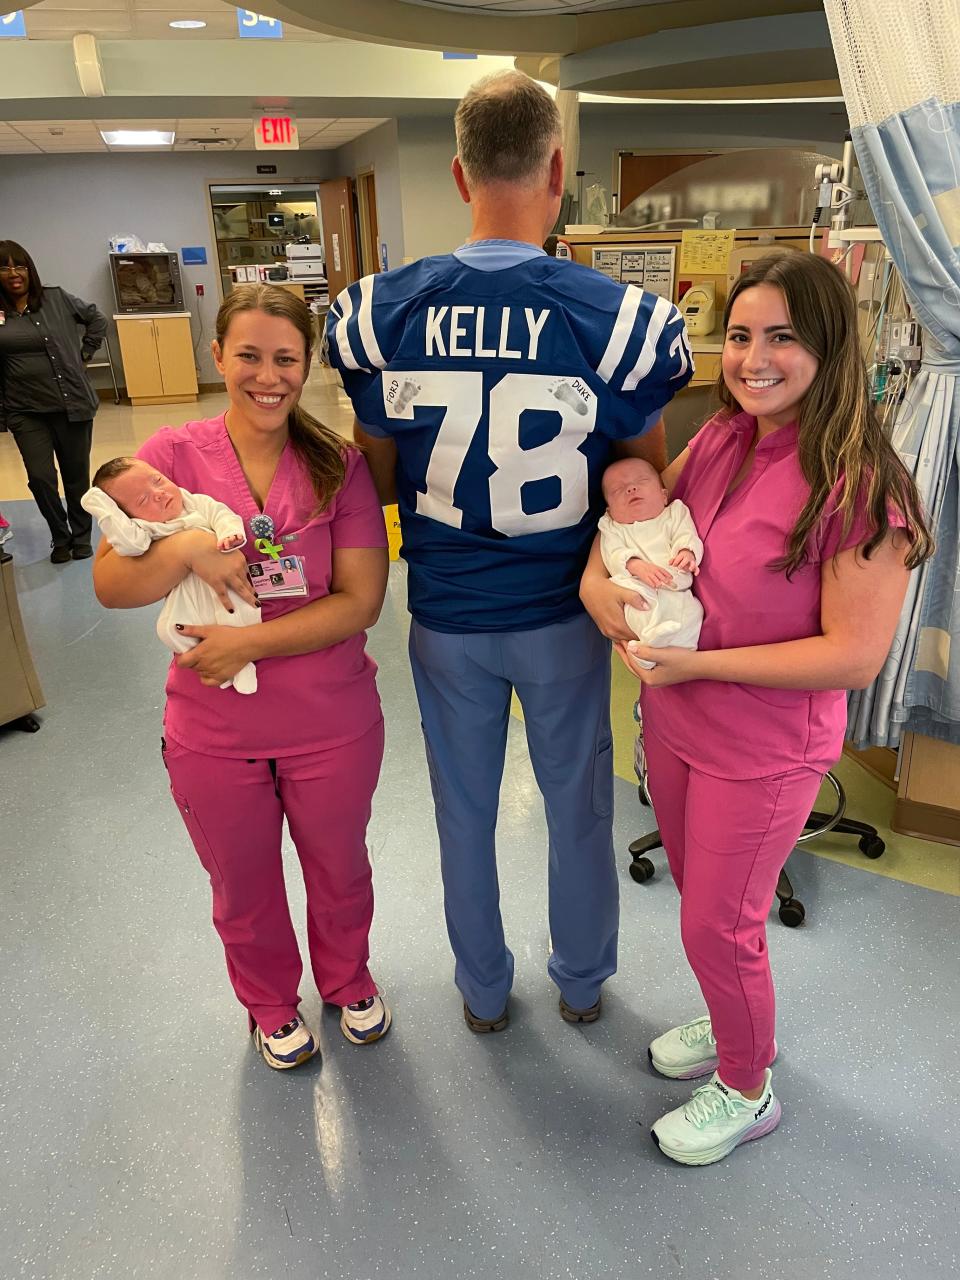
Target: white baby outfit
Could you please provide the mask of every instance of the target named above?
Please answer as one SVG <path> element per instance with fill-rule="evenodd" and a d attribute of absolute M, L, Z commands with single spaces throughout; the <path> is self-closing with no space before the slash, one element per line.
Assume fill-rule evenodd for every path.
<path fill-rule="evenodd" d="M 606 513 L 598 523 L 602 560 L 613 581 L 619 586 L 637 593 L 649 602 L 651 608 L 647 612 L 628 605 L 623 608 L 627 624 L 641 642 L 652 647 L 677 646 L 696 650 L 703 616 L 702 606 L 691 590 L 693 575 L 672 567 L 669 562 L 680 550 L 692 550 L 698 565 L 703 555 L 703 544 L 698 536 L 689 510 L 682 501 L 674 500 L 656 518 L 625 524 L 617 523 Z M 634 556 L 672 573 L 675 586 L 653 589 L 632 576 L 625 566 Z M 655 663 L 641 663 L 648 668 Z"/>
<path fill-rule="evenodd" d="M 193 494 L 181 488 L 183 515 L 167 522 L 152 522 L 129 517 L 107 493 L 94 486 L 84 494 L 80 504 L 96 519 L 103 534 L 117 553 L 124 556 L 142 555 L 153 541 L 189 529 L 202 529 L 214 533 L 219 541 L 236 535 L 246 540 L 242 520 L 228 507 L 204 494 Z M 162 642 L 176 653 L 186 652 L 199 642 L 193 637 L 186 637 L 176 630 L 176 624 L 245 626 L 260 622 L 260 611 L 230 590 L 229 594 L 234 613 L 228 613 L 213 589 L 192 571 L 168 594 L 157 621 L 157 632 Z M 224 683 L 221 688 L 233 687 L 240 693 L 254 693 L 258 689 L 255 665 L 248 662 L 231 680 Z"/>

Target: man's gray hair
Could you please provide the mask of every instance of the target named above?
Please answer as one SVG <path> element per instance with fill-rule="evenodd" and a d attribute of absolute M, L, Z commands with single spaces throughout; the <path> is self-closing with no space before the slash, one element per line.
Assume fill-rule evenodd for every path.
<path fill-rule="evenodd" d="M 458 155 L 469 187 L 501 182 L 530 183 L 546 177 L 551 156 L 563 139 L 559 110 L 551 96 L 531 78 L 517 71 L 502 71 L 485 76 L 472 85 L 459 104 L 455 118 Z"/>

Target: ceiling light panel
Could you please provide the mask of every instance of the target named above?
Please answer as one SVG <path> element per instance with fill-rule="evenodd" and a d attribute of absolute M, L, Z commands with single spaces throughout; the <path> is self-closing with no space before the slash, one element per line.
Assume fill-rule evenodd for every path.
<path fill-rule="evenodd" d="M 166 130 L 140 129 L 101 130 L 101 135 L 106 143 L 112 147 L 171 147 L 175 138 L 175 132 Z"/>

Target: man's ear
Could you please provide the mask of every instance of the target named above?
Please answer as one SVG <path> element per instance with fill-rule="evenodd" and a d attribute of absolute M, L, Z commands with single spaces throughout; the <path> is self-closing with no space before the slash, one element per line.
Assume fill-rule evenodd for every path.
<path fill-rule="evenodd" d="M 459 156 L 455 156 L 452 161 L 451 166 L 451 171 L 459 193 L 463 201 L 468 204 L 471 202 L 471 196 L 460 160 Z"/>
<path fill-rule="evenodd" d="M 549 181 L 549 189 L 552 196 L 562 196 L 564 189 L 564 160 L 562 148 L 557 147 L 550 158 Z"/>

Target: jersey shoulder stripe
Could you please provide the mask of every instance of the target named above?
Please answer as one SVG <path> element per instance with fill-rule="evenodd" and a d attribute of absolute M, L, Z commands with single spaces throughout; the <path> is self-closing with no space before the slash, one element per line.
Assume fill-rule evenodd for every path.
<path fill-rule="evenodd" d="M 393 337 L 402 332 L 402 321 L 409 304 L 436 290 L 440 285 L 437 266 L 446 260 L 455 261 L 450 254 L 440 258 L 424 259 L 386 273 L 367 276 L 347 286 L 338 296 L 331 308 L 328 325 L 332 356 L 349 370 L 367 372 L 385 368 L 392 357 Z"/>
<path fill-rule="evenodd" d="M 597 375 L 617 393 L 632 393 L 666 353 L 662 342 L 666 330 L 675 330 L 675 336 L 669 344 L 679 363 L 678 378 L 692 369 L 692 360 L 681 313 L 671 301 L 631 285 L 620 284 L 592 269 L 566 261 L 547 259 L 556 267 L 543 282 L 547 293 L 553 293 L 569 305 L 567 312 L 569 322 L 587 352 L 593 349 L 593 364 Z"/>

